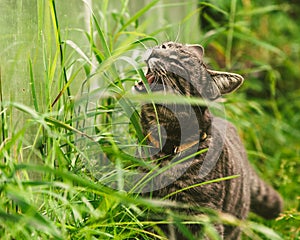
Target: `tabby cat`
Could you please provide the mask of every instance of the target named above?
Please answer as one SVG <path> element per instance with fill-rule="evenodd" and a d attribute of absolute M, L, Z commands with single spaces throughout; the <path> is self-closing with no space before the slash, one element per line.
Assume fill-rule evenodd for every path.
<path fill-rule="evenodd" d="M 230 214 L 240 219 L 245 219 L 250 210 L 267 219 L 275 218 L 282 211 L 283 201 L 275 190 L 258 177 L 248 162 L 246 153 L 243 145 L 234 126 L 226 120 L 212 116 L 207 105 L 194 105 L 169 102 L 165 104 L 154 104 L 148 103 L 143 105 L 141 111 L 141 123 L 144 134 L 152 150 L 151 154 L 153 162 L 161 168 L 167 168 L 164 172 L 154 178 L 151 186 L 148 190 L 153 198 L 163 198 L 170 194 L 169 200 L 187 204 L 196 207 L 206 207 Z M 137 92 L 156 91 L 161 91 L 165 93 L 177 94 L 186 96 L 199 97 L 206 101 L 216 100 L 223 94 L 231 93 L 243 83 L 243 79 L 240 75 L 232 73 L 215 71 L 208 69 L 203 62 L 203 55 L 204 51 L 201 45 L 192 45 L 168 42 L 148 50 L 146 54 L 146 62 L 148 69 L 145 80 L 138 83 L 134 87 Z M 240 228 L 220 224 L 215 226 L 222 238 L 232 240 L 240 238 Z M 168 239 L 186 239 L 177 229 L 171 226 L 161 226 Z M 189 188 L 188 187 L 198 183 L 234 175 L 238 175 L 237 178 Z M 200 238 L 201 230 L 200 225 L 192 224 L 187 226 L 196 239 Z M 186 210 L 188 214 L 198 215 L 194 207 Z M 201 154 L 196 153 L 203 150 Z M 184 191 L 177 191 L 186 188 Z"/>

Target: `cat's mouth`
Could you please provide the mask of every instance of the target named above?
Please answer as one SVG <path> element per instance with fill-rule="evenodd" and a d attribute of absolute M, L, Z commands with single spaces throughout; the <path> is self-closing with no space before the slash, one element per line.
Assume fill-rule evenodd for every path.
<path fill-rule="evenodd" d="M 148 72 L 145 77 L 146 77 L 147 80 L 149 85 L 150 85 L 154 82 L 155 78 L 154 74 L 149 70 L 148 71 Z"/>
<path fill-rule="evenodd" d="M 145 92 L 149 91 L 149 90 L 153 92 L 154 91 L 162 91 L 165 89 L 162 83 L 156 74 L 151 71 L 150 68 L 149 68 L 145 75 L 145 79 L 147 80 L 148 86 L 146 86 L 144 82 L 142 80 L 135 84 L 134 89 L 135 91 L 140 92 Z"/>

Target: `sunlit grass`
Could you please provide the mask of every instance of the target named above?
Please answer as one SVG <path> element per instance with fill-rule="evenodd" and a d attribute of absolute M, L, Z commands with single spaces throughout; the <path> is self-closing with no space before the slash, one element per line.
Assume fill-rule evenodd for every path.
<path fill-rule="evenodd" d="M 0 160 L 0 239 L 154 239 L 166 239 L 156 226 L 174 222 L 185 234 L 190 235 L 183 223 L 202 225 L 207 235 L 214 239 L 220 239 L 213 227 L 214 223 L 223 222 L 241 227 L 246 239 L 297 239 L 299 235 L 299 198 L 297 194 L 299 182 L 299 116 L 295 113 L 299 110 L 298 99 L 298 94 L 277 92 L 276 86 L 297 72 L 287 77 L 280 75 L 276 67 L 279 63 L 282 68 L 298 68 L 299 60 L 294 56 L 294 62 L 289 61 L 281 49 L 281 43 L 276 44 L 275 35 L 263 40 L 259 35 L 265 30 L 259 27 L 252 31 L 249 25 L 258 26 L 263 15 L 282 9 L 271 1 L 269 7 L 252 6 L 254 9 L 240 9 L 236 0 L 232 1 L 230 10 L 210 4 L 217 11 L 221 11 L 228 19 L 228 26 L 213 29 L 209 34 L 191 35 L 195 19 L 202 7 L 198 11 L 194 0 L 185 3 L 165 4 L 161 1 L 151 1 L 135 12 L 130 11 L 128 1 L 119 0 L 117 6 L 110 6 L 111 1 L 102 1 L 90 14 L 90 29 L 68 29 L 80 33 L 85 41 L 84 47 L 68 37 L 68 32 L 62 29 L 58 13 L 63 11 L 57 1 L 38 1 L 38 28 L 43 34 L 39 38 L 41 64 L 33 57 L 28 58 L 29 75 L 23 78 L 30 85 L 31 99 L 29 104 L 3 98 L 2 77 L 0 68 Z M 224 68 L 234 68 L 246 76 L 245 86 L 238 92 L 228 97 L 225 103 L 226 117 L 235 123 L 247 147 L 249 158 L 263 178 L 272 183 L 283 194 L 287 211 L 277 220 L 266 222 L 251 214 L 251 221 L 242 222 L 230 216 L 203 209 L 204 215 L 197 218 L 178 213 L 173 209 L 192 207 L 167 201 L 140 198 L 135 191 L 141 189 L 146 180 L 139 182 L 130 189 L 126 189 L 125 172 L 135 170 L 138 166 L 151 167 L 122 150 L 130 147 L 138 149 L 143 147 L 143 139 L 134 106 L 146 101 L 171 101 L 172 97 L 150 94 L 147 98 L 131 95 L 130 90 L 134 82 L 143 78 L 143 61 L 141 55 L 147 48 L 165 40 L 173 40 L 205 43 L 207 60 L 215 69 L 219 67 L 212 53 L 216 50 L 225 62 Z M 190 7 L 183 20 L 150 27 L 160 15 L 152 14 L 159 9 L 168 12 L 174 7 L 181 7 L 185 4 Z M 104 167 L 95 161 L 95 156 L 108 159 L 114 168 Z M 203 100 L 179 98 L 175 101 L 203 105 Z M 130 139 L 120 143 L 115 140 L 114 127 L 124 133 L 119 140 Z M 25 124 L 18 126 L 19 116 L 25 116 Z M 42 80 L 36 77 L 35 72 L 41 72 Z M 295 31 L 293 37 L 298 40 L 299 32 Z M 158 229 L 157 233 L 151 232 L 151 228 Z M 270 22 L 274 19 L 273 15 L 268 16 Z M 126 97 L 131 99 L 120 103 Z M 121 121 L 115 121 L 119 115 Z M 274 29 L 277 34 L 281 29 Z M 211 181 L 222 181 L 226 178 Z"/>

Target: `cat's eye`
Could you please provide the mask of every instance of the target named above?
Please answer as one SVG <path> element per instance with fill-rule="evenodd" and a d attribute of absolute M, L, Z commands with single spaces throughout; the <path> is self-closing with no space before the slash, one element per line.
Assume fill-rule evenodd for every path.
<path fill-rule="evenodd" d="M 167 48 L 165 44 L 164 43 L 161 47 L 162 49 L 166 49 Z"/>

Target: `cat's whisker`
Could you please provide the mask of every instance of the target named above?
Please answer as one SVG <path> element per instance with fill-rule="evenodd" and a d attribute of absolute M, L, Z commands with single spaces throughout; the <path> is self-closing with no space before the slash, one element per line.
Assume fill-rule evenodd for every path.
<path fill-rule="evenodd" d="M 166 85 L 163 77 L 162 79 L 161 77 L 162 81 L 161 80 L 163 87 L 163 91 L 166 92 L 167 90 Z"/>
<path fill-rule="evenodd" d="M 178 85 L 173 78 L 174 77 L 170 77 L 169 75 L 168 79 L 170 83 L 170 84 L 172 87 L 173 88 L 179 93 L 179 94 L 184 95 L 184 91 L 183 93 L 182 91 L 179 87 Z"/>
<path fill-rule="evenodd" d="M 178 28 L 177 36 L 176 37 L 174 42 L 177 43 L 180 35 L 181 29 L 181 23 Z"/>

